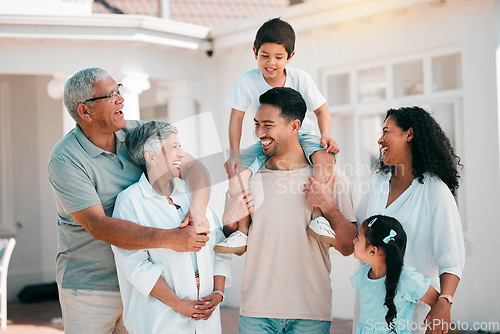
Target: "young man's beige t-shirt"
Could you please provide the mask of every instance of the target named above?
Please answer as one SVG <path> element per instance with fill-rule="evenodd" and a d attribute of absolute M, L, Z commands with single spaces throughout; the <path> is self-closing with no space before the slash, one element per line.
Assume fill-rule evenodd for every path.
<path fill-rule="evenodd" d="M 332 321 L 332 294 L 330 276 L 331 267 L 328 244 L 317 241 L 306 233 L 313 207 L 307 203 L 302 190 L 313 170 L 312 165 L 304 168 L 289 171 L 271 170 L 264 167 L 250 180 L 250 188 L 256 204 L 249 233 L 244 276 L 241 291 L 241 315 L 251 317 L 290 319 L 303 319 Z M 355 218 L 349 186 L 344 173 L 337 171 L 333 198 L 346 218 L 354 222 Z"/>

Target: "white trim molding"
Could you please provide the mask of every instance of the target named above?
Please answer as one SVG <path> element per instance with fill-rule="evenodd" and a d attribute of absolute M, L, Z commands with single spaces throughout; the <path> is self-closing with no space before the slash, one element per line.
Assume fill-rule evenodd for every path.
<path fill-rule="evenodd" d="M 17 15 L 0 15 L 0 40 L 5 39 L 77 40 L 125 41 L 167 46 L 196 50 L 206 50 L 211 46 L 208 41 L 209 27 L 145 16 L 133 15 L 94 14 L 90 16 L 39 16 Z"/>

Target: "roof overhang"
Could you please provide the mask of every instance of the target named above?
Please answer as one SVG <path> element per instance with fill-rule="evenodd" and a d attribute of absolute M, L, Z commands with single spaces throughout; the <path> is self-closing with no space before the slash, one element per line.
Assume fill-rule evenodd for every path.
<path fill-rule="evenodd" d="M 364 17 L 376 15 L 380 13 L 400 11 L 410 7 L 424 4 L 433 5 L 443 5 L 447 0 L 334 0 L 312 0 L 288 7 L 285 11 L 283 11 L 261 15 L 223 26 L 217 27 L 211 30 L 210 36 L 214 43 L 214 50 L 231 47 L 236 45 L 252 43 L 255 37 L 256 29 L 265 21 L 273 17 L 279 17 L 291 23 L 296 32 L 306 31 L 320 27 L 330 26 L 351 20 L 364 18 Z"/>
<path fill-rule="evenodd" d="M 0 15 L 0 39 L 37 40 L 63 40 L 112 41 L 137 42 L 151 45 L 160 45 L 195 50 L 207 50 L 211 48 L 208 38 L 210 28 L 186 23 L 167 20 L 153 17 L 129 15 L 95 14 L 91 16 L 76 16 L 72 17 L 50 16 L 6 15 Z"/>

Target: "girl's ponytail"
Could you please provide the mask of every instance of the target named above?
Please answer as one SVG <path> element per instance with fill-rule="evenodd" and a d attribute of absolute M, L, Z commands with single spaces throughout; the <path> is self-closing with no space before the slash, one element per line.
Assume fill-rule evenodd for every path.
<path fill-rule="evenodd" d="M 394 298 L 397 291 L 397 287 L 402 269 L 404 252 L 404 250 L 402 255 L 400 248 L 395 241 L 392 240 L 388 242 L 385 248 L 386 266 L 387 270 L 385 283 L 386 289 L 385 305 L 388 309 L 385 319 L 389 327 L 390 332 L 396 333 L 395 326 L 393 321 L 397 314 L 396 308 L 394 302 Z"/>
<path fill-rule="evenodd" d="M 379 215 L 368 218 L 363 224 L 366 241 L 370 245 L 377 247 L 383 251 L 385 255 L 386 269 L 386 275 L 385 284 L 386 290 L 385 305 L 388 309 L 385 319 L 387 323 L 390 332 L 396 333 L 396 327 L 394 321 L 397 315 L 397 311 L 394 302 L 394 298 L 397 292 L 397 288 L 404 262 L 403 262 L 406 247 L 407 237 L 400 223 L 395 218 Z"/>

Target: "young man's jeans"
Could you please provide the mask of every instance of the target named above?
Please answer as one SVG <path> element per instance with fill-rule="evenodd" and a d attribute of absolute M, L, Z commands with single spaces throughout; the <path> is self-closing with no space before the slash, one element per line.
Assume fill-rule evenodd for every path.
<path fill-rule="evenodd" d="M 329 334 L 330 332 L 331 321 L 324 321 L 304 319 L 286 319 L 264 318 L 257 318 L 242 316 L 240 314 L 239 326 L 238 330 L 239 334 L 253 334 L 276 333 L 307 334 L 313 333 L 318 334 Z"/>

